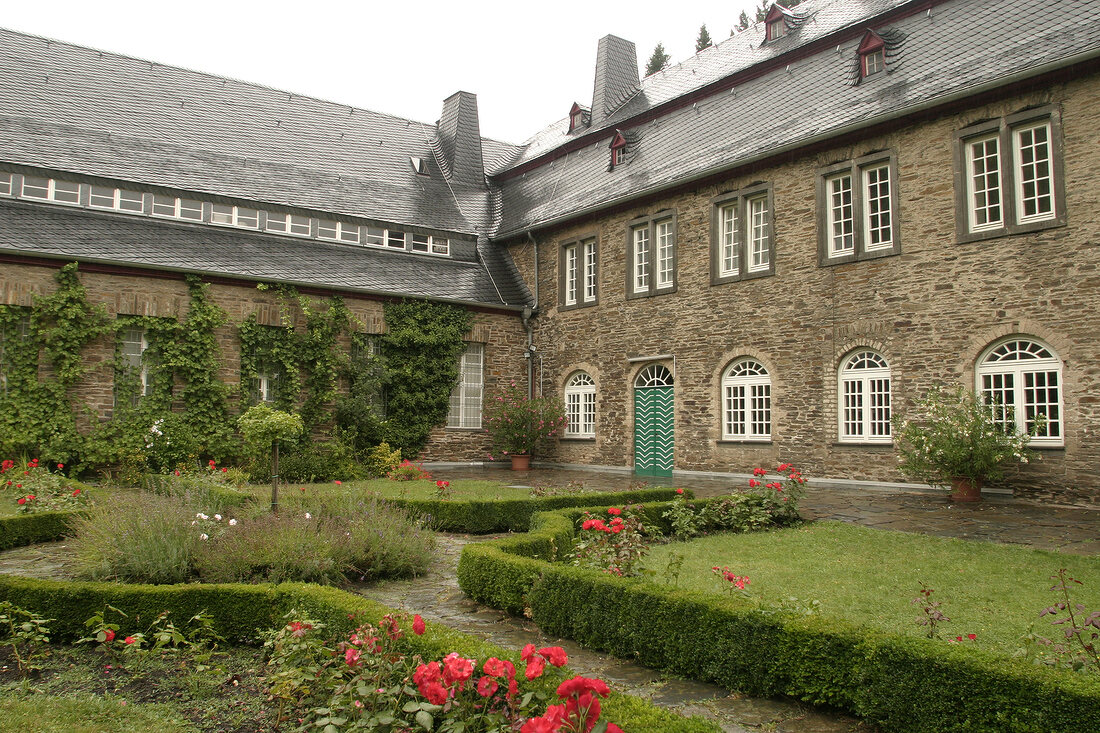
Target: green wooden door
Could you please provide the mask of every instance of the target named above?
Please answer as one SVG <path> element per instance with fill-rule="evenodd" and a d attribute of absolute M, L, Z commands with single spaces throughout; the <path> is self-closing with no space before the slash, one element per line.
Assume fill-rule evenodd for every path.
<path fill-rule="evenodd" d="M 663 366 L 647 367 L 635 382 L 635 473 L 642 476 L 671 477 L 673 466 L 674 440 L 674 394 L 671 375 Z"/>

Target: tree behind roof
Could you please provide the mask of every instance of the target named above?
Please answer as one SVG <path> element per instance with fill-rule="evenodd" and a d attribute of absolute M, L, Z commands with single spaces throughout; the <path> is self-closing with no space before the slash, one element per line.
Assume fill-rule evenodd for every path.
<path fill-rule="evenodd" d="M 696 53 L 700 52 L 705 49 L 713 45 L 713 41 L 704 23 L 700 28 L 699 31 L 695 46 Z"/>
<path fill-rule="evenodd" d="M 670 56 L 666 53 L 662 43 L 658 42 L 647 64 L 645 72 L 645 76 L 650 76 L 665 68 L 670 60 Z"/>

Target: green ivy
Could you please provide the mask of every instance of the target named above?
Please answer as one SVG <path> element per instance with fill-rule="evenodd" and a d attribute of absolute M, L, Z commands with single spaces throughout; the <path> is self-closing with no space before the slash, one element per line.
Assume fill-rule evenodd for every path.
<path fill-rule="evenodd" d="M 228 400 L 230 387 L 217 378 L 220 362 L 216 331 L 229 320 L 226 312 L 210 301 L 208 284 L 202 282 L 195 276 L 188 275 L 187 282 L 190 293 L 190 307 L 169 357 L 173 370 L 182 382 L 181 397 L 185 409 L 184 420 L 197 440 L 197 447 L 203 455 L 210 455 L 220 462 L 235 453 L 235 441 Z"/>
<path fill-rule="evenodd" d="M 240 399 L 242 412 L 257 402 L 252 393 L 252 382 L 264 373 L 272 379 L 274 391 L 274 407 L 284 411 L 292 411 L 297 404 L 300 396 L 302 383 L 301 374 L 302 361 L 295 332 L 292 325 L 272 326 L 258 324 L 254 314 L 239 326 L 241 375 Z"/>
<path fill-rule="evenodd" d="M 422 450 L 432 429 L 445 421 L 448 413 L 450 395 L 459 379 L 459 359 L 465 348 L 464 337 L 470 330 L 472 318 L 468 310 L 455 305 L 425 301 L 402 301 L 384 304 L 384 312 L 387 331 L 380 338 L 386 376 L 386 401 L 385 440 L 407 456 L 415 456 Z"/>

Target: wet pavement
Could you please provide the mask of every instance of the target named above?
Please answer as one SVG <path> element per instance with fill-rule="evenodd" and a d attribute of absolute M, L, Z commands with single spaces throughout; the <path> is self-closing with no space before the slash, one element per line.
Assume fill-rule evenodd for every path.
<path fill-rule="evenodd" d="M 849 733 L 873 730 L 852 717 L 790 701 L 747 697 L 713 685 L 668 677 L 634 663 L 587 650 L 571 642 L 544 635 L 530 620 L 511 616 L 469 600 L 458 587 L 454 571 L 463 545 L 493 537 L 446 534 L 439 536 L 441 561 L 423 578 L 353 587 L 355 592 L 517 651 L 526 643 L 564 646 L 574 672 L 604 678 L 618 690 L 648 698 L 665 707 L 715 720 L 725 731 L 737 733 Z M 953 504 L 946 494 L 924 490 L 878 489 L 859 486 L 813 486 L 812 478 L 799 508 L 805 518 L 839 520 L 883 529 L 1020 545 L 1085 555 L 1100 555 L 1100 510 L 1046 505 L 1002 496 L 990 496 L 975 504 Z M 537 468 L 524 473 L 465 466 L 432 466 L 433 476 L 445 479 L 473 478 L 500 481 L 519 487 L 572 487 L 603 491 L 623 490 L 641 483 L 629 474 Z M 65 542 L 59 542 L 0 552 L 0 572 L 47 578 L 64 577 Z M 746 480 L 733 478 L 678 478 L 659 484 L 689 487 L 700 497 L 722 495 Z"/>

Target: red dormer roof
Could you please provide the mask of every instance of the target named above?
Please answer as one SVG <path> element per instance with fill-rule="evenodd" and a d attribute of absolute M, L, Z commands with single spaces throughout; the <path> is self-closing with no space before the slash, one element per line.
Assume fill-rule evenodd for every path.
<path fill-rule="evenodd" d="M 858 54 L 863 55 L 885 48 L 885 40 L 872 30 L 868 30 L 864 36 L 858 48 Z"/>

